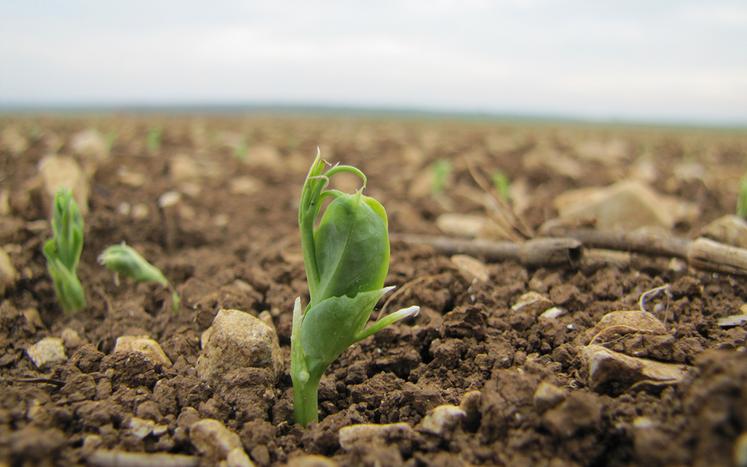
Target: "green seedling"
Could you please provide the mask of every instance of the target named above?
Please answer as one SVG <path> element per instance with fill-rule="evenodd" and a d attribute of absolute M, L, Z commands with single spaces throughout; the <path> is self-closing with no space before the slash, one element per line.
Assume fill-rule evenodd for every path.
<path fill-rule="evenodd" d="M 740 184 L 740 188 L 737 201 L 737 215 L 743 219 L 747 220 L 747 175 L 741 179 Z"/>
<path fill-rule="evenodd" d="M 234 157 L 241 161 L 246 161 L 248 154 L 249 150 L 247 142 L 242 138 L 238 145 L 235 146 L 233 150 L 234 154 Z"/>
<path fill-rule="evenodd" d="M 51 223 L 53 237 L 45 242 L 43 249 L 47 262 L 47 268 L 53 282 L 54 288 L 58 301 L 66 313 L 74 313 L 86 307 L 85 292 L 76 274 L 83 246 L 84 226 L 80 211 L 70 191 L 64 188 L 55 193 Z"/>
<path fill-rule="evenodd" d="M 452 166 L 450 161 L 445 159 L 441 159 L 434 162 L 431 166 L 432 181 L 431 186 L 432 193 L 437 196 L 442 194 L 445 190 L 448 184 L 448 180 L 452 171 Z"/>
<path fill-rule="evenodd" d="M 131 278 L 137 282 L 144 282 L 157 283 L 170 290 L 172 294 L 172 310 L 177 311 L 180 305 L 180 298 L 177 292 L 159 269 L 150 263 L 135 250 L 123 242 L 122 244 L 109 246 L 102 252 L 98 259 L 99 263 L 115 273 Z"/>
<path fill-rule="evenodd" d="M 497 192 L 501 198 L 504 202 L 508 202 L 510 199 L 510 181 L 506 174 L 499 170 L 496 170 L 492 176 L 492 180 L 495 188 Z"/>
<path fill-rule="evenodd" d="M 109 152 L 111 151 L 118 138 L 118 134 L 116 130 L 111 130 L 106 133 L 105 137 L 107 149 L 108 153 Z"/>
<path fill-rule="evenodd" d="M 150 127 L 147 133 L 146 142 L 147 150 L 152 154 L 156 153 L 160 150 L 162 133 L 161 129 L 157 127 Z"/>
<path fill-rule="evenodd" d="M 387 216 L 384 208 L 376 199 L 363 195 L 367 179 L 360 170 L 352 166 L 336 165 L 328 168 L 318 154 L 303 185 L 299 211 L 299 222 L 304 261 L 311 301 L 303 310 L 300 298 L 295 299 L 291 341 L 291 376 L 293 384 L 295 421 L 304 426 L 318 420 L 317 397 L 319 381 L 326 368 L 350 346 L 396 322 L 417 314 L 420 307 L 414 306 L 391 313 L 366 327 L 374 307 L 381 297 L 394 288 L 384 286 L 390 259 Z M 351 194 L 327 188 L 330 179 L 337 173 L 352 173 L 362 179 L 362 188 Z M 323 202 L 331 199 L 317 223 Z"/>

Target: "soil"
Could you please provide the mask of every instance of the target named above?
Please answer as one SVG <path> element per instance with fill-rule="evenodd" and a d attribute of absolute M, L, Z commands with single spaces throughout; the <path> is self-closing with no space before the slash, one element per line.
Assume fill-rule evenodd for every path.
<path fill-rule="evenodd" d="M 291 380 L 287 373 L 293 299 L 307 296 L 295 211 L 303 178 L 319 144 L 325 159 L 356 165 L 369 176 L 367 193 L 381 200 L 389 212 L 391 232 L 439 234 L 434 220 L 444 212 L 481 213 L 483 208 L 459 193 L 474 185 L 462 156 L 469 155 L 486 174 L 500 168 L 514 182 L 532 187 L 524 217 L 533 229 L 555 216 L 552 199 L 570 188 L 602 185 L 633 176 L 639 160 L 651 162 L 655 190 L 697 204 L 700 216 L 674 226 L 677 234 L 693 238 L 705 223 L 734 211 L 738 181 L 747 168 L 747 135 L 713 130 L 510 124 L 506 123 L 290 117 L 119 116 L 28 116 L 0 118 L 0 132 L 12 128 L 29 142 L 18 155 L 0 144 L 1 189 L 8 193 L 8 213 L 0 217 L 0 239 L 20 277 L 4 294 L 0 312 L 0 465 L 82 465 L 95 448 L 198 455 L 184 427 L 198 418 L 216 418 L 238 434 L 245 451 L 256 465 L 281 465 L 304 453 L 325 455 L 342 465 L 733 465 L 736 439 L 747 430 L 747 361 L 745 325 L 722 329 L 716 319 L 738 313 L 747 298 L 745 278 L 686 269 L 604 265 L 582 269 L 569 267 L 528 269 L 513 262 L 486 263 L 489 281 L 467 280 L 451 260 L 428 247 L 393 242 L 388 284 L 405 288 L 387 307 L 421 305 L 421 315 L 381 332 L 346 351 L 323 378 L 319 394 L 320 422 L 305 430 L 293 424 Z M 58 308 L 40 247 L 51 232 L 46 221 L 49 201 L 35 183 L 38 161 L 48 153 L 72 154 L 71 136 L 90 127 L 114 137 L 110 157 L 95 162 L 79 276 L 88 293 L 88 308 L 68 316 Z M 652 299 L 647 308 L 667 326 L 667 337 L 638 335 L 611 344 L 611 350 L 690 367 L 687 377 L 676 385 L 592 389 L 581 349 L 584 333 L 610 311 L 637 309 L 641 293 L 669 283 L 671 296 Z M 194 372 L 202 335 L 220 308 L 234 308 L 256 315 L 268 310 L 279 337 L 286 367 L 277 385 L 265 378 L 239 375 L 230 387 L 211 387 Z M 125 241 L 162 269 L 183 296 L 180 310 L 171 312 L 168 292 L 154 285 L 119 282 L 97 264 L 96 257 L 107 245 Z M 526 171 L 521 159 L 541 142 L 575 158 L 574 148 L 586 140 L 620 141 L 625 147 L 619 159 L 583 160 L 577 178 L 542 170 Z M 338 443 L 338 429 L 351 424 L 404 422 L 415 428 L 401 436 L 345 450 Z M 81 339 L 66 341 L 67 361 L 45 370 L 36 369 L 24 350 L 46 336 L 58 336 L 73 329 Z M 464 423 L 443 438 L 417 429 L 418 423 L 438 404 L 461 404 L 468 414 Z M 120 335 L 147 335 L 158 341 L 174 366 L 163 367 L 136 353 L 111 353 Z M 550 321 L 510 310 L 520 296 L 529 291 L 540 292 L 569 313 Z M 443 195 L 412 192 L 417 181 L 438 158 L 452 160 L 453 174 Z M 535 391 L 542 382 L 557 386 L 567 393 L 562 402 L 549 408 L 535 403 Z M 128 427 L 133 416 L 168 426 L 166 433 L 138 438 Z M 183 194 L 177 206 L 160 209 L 158 199 L 169 190 Z M 163 130 L 159 149 L 148 148 L 145 136 L 152 127 Z M 691 176 L 681 168 L 700 164 L 702 171 Z M 236 134 L 243 138 L 249 152 L 232 143 Z M 127 182 L 122 170 L 143 176 Z M 133 217 L 134 207 L 148 214 Z M 241 178 L 243 190 L 231 182 Z"/>

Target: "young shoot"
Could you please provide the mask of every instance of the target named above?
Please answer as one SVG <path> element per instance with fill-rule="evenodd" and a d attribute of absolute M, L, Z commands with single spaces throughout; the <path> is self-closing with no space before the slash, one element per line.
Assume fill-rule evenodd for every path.
<path fill-rule="evenodd" d="M 452 166 L 450 161 L 445 159 L 439 159 L 431 165 L 432 182 L 431 185 L 432 194 L 436 196 L 442 195 L 447 186 L 452 170 Z"/>
<path fill-rule="evenodd" d="M 161 145 L 161 140 L 162 132 L 159 127 L 152 127 L 148 129 L 146 139 L 146 143 L 147 149 L 149 153 L 153 154 L 157 153 L 160 149 Z"/>
<path fill-rule="evenodd" d="M 740 187 L 737 202 L 737 216 L 747 221 L 747 176 L 744 176 L 740 182 Z"/>
<path fill-rule="evenodd" d="M 495 188 L 498 194 L 504 202 L 508 202 L 510 199 L 510 181 L 507 175 L 500 170 L 496 170 L 492 175 L 492 180 Z"/>
<path fill-rule="evenodd" d="M 304 309 L 298 297 L 294 305 L 291 344 L 291 376 L 293 384 L 295 421 L 304 426 L 318 420 L 317 395 L 320 378 L 329 365 L 350 346 L 394 323 L 418 313 L 419 307 L 415 306 L 403 309 L 388 315 L 367 326 L 372 310 L 381 297 L 394 287 L 383 287 L 389 266 L 390 252 L 387 215 L 384 208 L 376 199 L 363 195 L 367 178 L 358 168 L 345 165 L 326 166 L 318 154 L 310 169 L 303 187 L 299 209 L 299 222 L 305 267 L 311 300 Z M 361 178 L 362 187 L 353 194 L 327 188 L 330 179 L 338 173 L 349 173 Z M 320 217 L 321 205 L 328 198 L 330 202 Z"/>
<path fill-rule="evenodd" d="M 78 206 L 69 190 L 62 188 L 55 195 L 51 222 L 53 237 L 45 242 L 43 246 L 43 252 L 46 258 L 48 272 L 52 279 L 57 299 L 63 309 L 67 313 L 73 313 L 85 308 L 86 302 L 84 289 L 77 276 L 77 268 L 82 251 L 84 230 L 83 220 Z"/>
<path fill-rule="evenodd" d="M 160 284 L 171 291 L 172 305 L 172 310 L 177 311 L 180 305 L 180 297 L 174 288 L 159 269 L 150 263 L 135 250 L 124 243 L 117 245 L 113 245 L 106 248 L 100 255 L 98 259 L 99 263 L 116 274 L 120 274 L 131 278 L 137 282 L 147 282 Z"/>

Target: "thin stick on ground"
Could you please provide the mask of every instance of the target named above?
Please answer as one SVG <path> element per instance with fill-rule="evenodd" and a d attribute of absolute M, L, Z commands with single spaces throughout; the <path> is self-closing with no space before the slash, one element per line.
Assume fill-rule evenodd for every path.
<path fill-rule="evenodd" d="M 480 239 L 467 239 L 442 236 L 411 234 L 396 234 L 391 236 L 393 240 L 415 245 L 429 245 L 442 254 L 466 254 L 483 258 L 489 261 L 513 260 L 529 267 L 560 265 L 578 266 L 586 248 L 601 248 L 653 256 L 683 258 L 691 267 L 702 270 L 737 275 L 747 275 L 747 250 L 723 244 L 704 238 L 699 238 L 692 241 L 676 237 L 646 232 L 621 232 L 583 230 L 565 230 L 560 238 L 538 238 L 521 243 Z"/>

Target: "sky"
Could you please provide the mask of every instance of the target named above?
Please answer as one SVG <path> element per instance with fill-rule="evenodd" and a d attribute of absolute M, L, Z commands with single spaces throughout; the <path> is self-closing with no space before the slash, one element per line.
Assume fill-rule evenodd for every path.
<path fill-rule="evenodd" d="M 726 0 L 700 1 L 473 0 L 323 1 L 136 0 L 117 2 L 94 0 L 0 1 L 0 105 L 147 105 L 271 103 L 392 108 L 626 120 L 747 124 L 747 2 Z"/>

